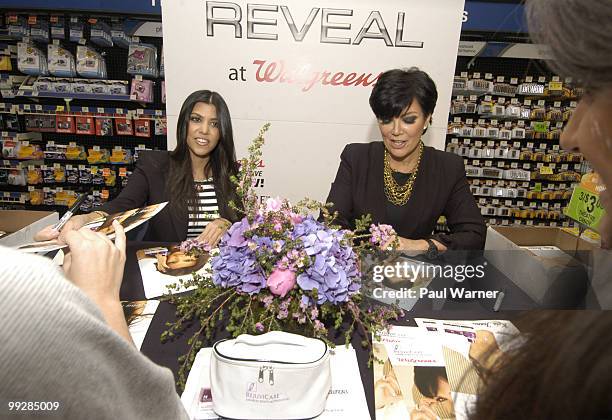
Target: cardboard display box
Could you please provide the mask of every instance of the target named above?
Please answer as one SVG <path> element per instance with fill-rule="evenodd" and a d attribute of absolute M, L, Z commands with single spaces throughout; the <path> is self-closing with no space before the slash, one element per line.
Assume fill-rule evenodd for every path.
<path fill-rule="evenodd" d="M 6 232 L 6 235 L 0 237 L 0 245 L 8 247 L 16 247 L 28 243 L 33 242 L 34 235 L 40 230 L 49 225 L 57 223 L 59 216 L 57 212 L 45 211 L 9 210 L 0 210 L 0 231 Z"/>
<path fill-rule="evenodd" d="M 540 305 L 556 309 L 569 308 L 581 303 L 589 284 L 588 270 L 589 252 L 594 249 L 594 245 L 558 228 L 550 227 L 505 227 L 497 226 L 488 228 L 485 249 L 486 259 L 496 267 Z"/>

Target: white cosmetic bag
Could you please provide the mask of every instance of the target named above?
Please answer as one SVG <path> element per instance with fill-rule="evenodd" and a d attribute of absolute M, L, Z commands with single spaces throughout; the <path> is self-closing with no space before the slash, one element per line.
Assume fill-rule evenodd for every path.
<path fill-rule="evenodd" d="M 331 387 L 331 376 L 328 346 L 324 341 L 278 331 L 274 331 L 261 335 L 255 336 L 243 334 L 232 340 L 221 340 L 214 344 L 212 353 L 210 374 L 213 409 L 217 415 L 234 419 L 305 419 L 317 416 L 324 411 L 327 397 Z"/>

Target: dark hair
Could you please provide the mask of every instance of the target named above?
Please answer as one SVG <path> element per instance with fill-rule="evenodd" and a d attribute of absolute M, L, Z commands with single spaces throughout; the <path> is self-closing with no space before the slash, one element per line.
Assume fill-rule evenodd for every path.
<path fill-rule="evenodd" d="M 435 398 L 438 392 L 438 378 L 442 379 L 448 382 L 446 371 L 444 367 L 414 366 L 414 382 L 417 388 L 422 395 L 428 398 Z"/>
<path fill-rule="evenodd" d="M 548 46 L 553 60 L 548 62 L 549 66 L 561 75 L 573 77 L 583 86 L 589 89 L 601 88 L 612 85 L 612 33 L 610 29 L 610 22 L 612 18 L 612 6 L 609 0 L 539 0 L 528 1 L 526 13 L 531 37 L 534 41 Z"/>
<path fill-rule="evenodd" d="M 471 416 L 470 420 L 510 419 L 612 419 L 612 399 L 609 394 L 612 387 L 612 312 L 582 311 L 557 311 L 549 312 L 529 313 L 516 322 L 522 334 L 504 355 L 496 359 L 496 363 L 484 377 L 484 389 L 477 401 L 476 409 Z"/>
<path fill-rule="evenodd" d="M 229 110 L 223 98 L 218 93 L 207 90 L 202 90 L 191 93 L 185 100 L 179 113 L 177 125 L 177 146 L 170 154 L 170 165 L 167 186 L 171 199 L 171 205 L 186 209 L 188 203 L 197 203 L 189 149 L 187 143 L 187 135 L 190 115 L 196 103 L 202 102 L 215 106 L 219 125 L 220 136 L 219 143 L 212 152 L 209 160 L 205 168 L 205 174 L 212 173 L 220 213 L 233 222 L 237 220 L 236 212 L 229 207 L 228 203 L 231 199 L 238 205 L 238 199 L 233 185 L 230 180 L 230 175 L 237 175 L 237 168 L 232 126 Z"/>
<path fill-rule="evenodd" d="M 438 96 L 437 90 L 434 81 L 430 78 L 428 74 L 415 67 L 408 69 L 395 69 L 384 72 L 379 78 L 372 91 L 369 100 L 371 108 L 377 119 L 385 121 L 399 116 L 405 108 L 410 106 L 415 99 L 418 102 L 424 113 L 425 117 L 430 116 L 434 111 Z"/>

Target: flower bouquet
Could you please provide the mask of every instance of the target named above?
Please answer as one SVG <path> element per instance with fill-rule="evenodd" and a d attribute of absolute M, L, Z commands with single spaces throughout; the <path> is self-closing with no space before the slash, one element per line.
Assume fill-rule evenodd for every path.
<path fill-rule="evenodd" d="M 218 249 L 211 250 L 196 241 L 186 241 L 181 246 L 182 251 L 195 257 L 210 250 L 210 267 L 207 275 L 196 275 L 183 286 L 196 286 L 196 290 L 191 294 L 181 296 L 170 294 L 166 299 L 177 305 L 178 320 L 163 334 L 162 339 L 168 339 L 182 329 L 185 322 L 194 318 L 199 319 L 200 327 L 194 336 L 188 340 L 189 352 L 180 358 L 179 385 L 184 384 L 187 373 L 204 338 L 209 338 L 220 325 L 234 336 L 245 333 L 254 334 L 280 330 L 321 338 L 333 346 L 328 337 L 328 328 L 339 331 L 342 327 L 346 345 L 356 329 L 360 329 L 364 337 L 363 346 L 371 346 L 370 335 L 378 336 L 388 325 L 388 321 L 397 318 L 401 311 L 393 307 L 374 306 L 365 302 L 361 293 L 362 284 L 358 255 L 371 248 L 392 245 L 396 233 L 387 225 L 371 225 L 367 216 L 357 221 L 356 231 L 342 230 L 333 224 L 334 214 L 330 214 L 328 205 L 306 199 L 295 205 L 281 198 L 272 198 L 262 205 L 253 190 L 253 174 L 262 156 L 263 136 L 270 125 L 265 124 L 249 149 L 249 157 L 242 160 L 238 176 L 233 179 L 243 206 L 231 205 L 234 209 L 244 213 L 244 217 L 232 225 L 221 240 Z M 323 216 L 319 220 L 314 215 L 319 213 Z"/>

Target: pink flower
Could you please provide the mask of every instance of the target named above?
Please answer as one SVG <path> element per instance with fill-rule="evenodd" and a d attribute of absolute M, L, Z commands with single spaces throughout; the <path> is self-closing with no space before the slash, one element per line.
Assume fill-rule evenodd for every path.
<path fill-rule="evenodd" d="M 280 211 L 283 203 L 283 201 L 281 198 L 277 197 L 273 198 L 271 197 L 267 199 L 266 204 L 266 210 L 267 212 L 274 211 Z"/>
<path fill-rule="evenodd" d="M 303 217 L 301 215 L 291 212 L 289 216 L 291 221 L 294 225 L 301 223 L 303 221 Z"/>
<path fill-rule="evenodd" d="M 261 323 L 259 322 L 255 324 L 255 327 L 257 331 L 262 332 L 264 331 L 264 325 Z"/>
<path fill-rule="evenodd" d="M 275 223 L 273 227 L 275 231 L 280 232 L 282 229 L 282 225 L 278 222 L 276 223 Z"/>
<path fill-rule="evenodd" d="M 267 285 L 271 292 L 276 295 L 283 297 L 295 286 L 296 282 L 296 278 L 295 273 L 289 270 L 275 269 L 272 273 L 267 280 Z"/>

